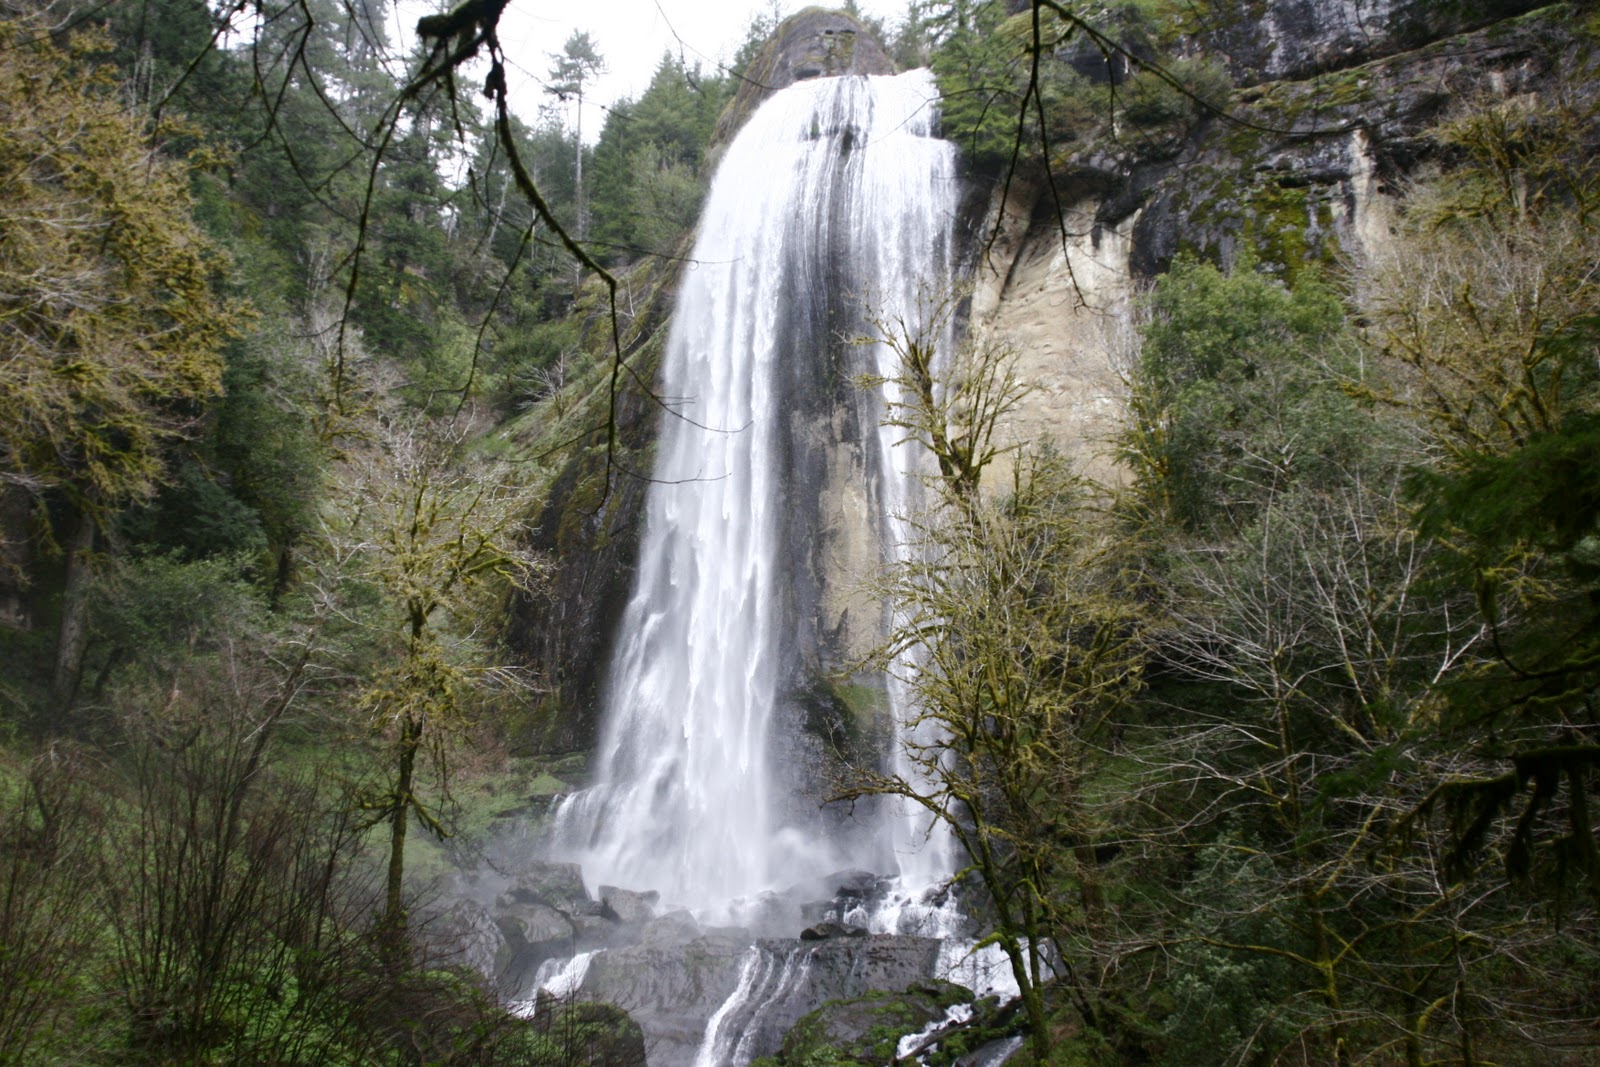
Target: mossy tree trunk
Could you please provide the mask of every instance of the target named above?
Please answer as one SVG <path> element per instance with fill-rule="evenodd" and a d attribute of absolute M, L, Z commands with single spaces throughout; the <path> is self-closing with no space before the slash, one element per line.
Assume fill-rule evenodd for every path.
<path fill-rule="evenodd" d="M 66 577 L 61 599 L 61 615 L 58 633 L 52 692 L 58 706 L 63 709 L 69 707 L 75 697 L 81 675 L 88 637 L 89 617 L 89 591 L 96 534 L 96 519 L 86 510 L 78 509 L 66 546 Z"/>

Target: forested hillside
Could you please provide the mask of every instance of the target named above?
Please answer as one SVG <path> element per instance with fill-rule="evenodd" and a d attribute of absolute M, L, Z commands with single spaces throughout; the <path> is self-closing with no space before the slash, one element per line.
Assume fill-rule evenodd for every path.
<path fill-rule="evenodd" d="M 647 91 L 614 109 L 597 145 L 580 147 L 567 102 L 602 58 L 580 37 L 526 58 L 552 86 L 535 123 L 509 116 L 510 165 L 481 82 L 412 86 L 418 62 L 390 47 L 387 4 L 321 2 L 257 5 L 152 0 L 108 5 L 7 3 L 0 26 L 0 498 L 4 537 L 0 791 L 0 1061 L 20 1063 L 557 1062 L 608 1028 L 603 1016 L 532 1028 L 506 1014 L 482 980 L 464 978 L 464 946 L 438 930 L 434 883 L 477 780 L 503 781 L 506 730 L 540 682 L 496 651 L 507 592 L 538 589 L 545 566 L 524 535 L 553 451 L 572 429 L 540 408 L 595 373 L 600 345 L 582 343 L 585 276 L 551 228 L 588 238 L 594 261 L 614 266 L 673 249 L 698 209 L 710 129 L 730 92 L 730 77 L 664 57 Z M 514 188 L 513 165 L 536 177 L 546 216 Z"/>
<path fill-rule="evenodd" d="M 1600 1056 L 1600 718 L 1600 16 L 1593 3 L 1387 2 L 1364 37 L 1294 36 L 1283 5 L 1164 0 L 912 0 L 902 18 L 872 26 L 894 64 L 932 66 L 967 177 L 969 274 L 1007 240 L 1007 198 L 1032 190 L 1027 217 L 1064 250 L 1128 230 L 1127 300 L 1105 309 L 1106 431 L 1093 441 L 1054 439 L 1017 415 L 1071 372 L 983 319 L 970 287 L 939 296 L 961 339 L 954 354 L 880 324 L 903 361 L 889 418 L 931 461 L 917 552 L 860 579 L 897 611 L 884 643 L 816 683 L 814 717 L 832 802 L 895 796 L 933 812 L 965 849 L 956 891 L 1014 964 L 1022 998 L 925 1043 L 926 1063 L 949 1063 L 985 1042 L 1025 1037 L 1014 1064 L 1591 1064 Z M 587 784 L 601 673 L 630 575 L 662 398 L 652 386 L 674 290 L 720 147 L 776 76 L 772 13 L 753 19 L 731 70 L 664 54 L 643 93 L 612 106 L 591 145 L 575 119 L 606 44 L 582 34 L 507 58 L 494 31 L 504 5 L 476 0 L 424 18 L 414 56 L 392 47 L 384 0 L 121 0 L 113 4 L 0 1 L 0 1064 L 632 1064 L 647 1053 L 629 1004 L 547 1003 L 529 1020 L 506 1009 L 530 977 L 505 929 L 455 895 L 561 794 Z M 913 776 L 868 751 L 889 730 L 853 681 L 916 646 L 923 668 L 905 681 L 941 742 L 912 750 Z M 809 1015 L 775 1055 L 787 1067 L 889 1063 L 904 1026 L 870 1013 L 853 1028 Z M 1339 201 L 1353 145 L 1373 145 L 1372 199 Z M 540 74 L 545 106 L 507 103 L 505 62 Z"/>

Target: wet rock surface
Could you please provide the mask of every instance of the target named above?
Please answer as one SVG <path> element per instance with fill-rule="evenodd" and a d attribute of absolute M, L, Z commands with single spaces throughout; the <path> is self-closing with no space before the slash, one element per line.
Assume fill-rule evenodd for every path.
<path fill-rule="evenodd" d="M 679 908 L 671 911 L 650 921 L 641 932 L 640 943 L 648 945 L 661 945 L 680 944 L 700 937 L 704 931 L 688 910 Z"/>
<path fill-rule="evenodd" d="M 858 997 L 831 1001 L 801 1018 L 785 1036 L 775 1059 L 784 1067 L 800 1067 L 827 1049 L 835 1063 L 877 1067 L 894 1062 L 900 1038 L 932 1029 L 946 1020 L 951 1008 L 972 1002 L 972 992 L 954 983 L 931 980 L 912 984 L 904 992 L 874 992 Z"/>
<path fill-rule="evenodd" d="M 502 897 L 494 913 L 496 923 L 513 953 L 519 956 L 530 954 L 538 958 L 532 962 L 572 952 L 576 931 L 573 921 L 565 914 L 545 904 L 524 904 Z"/>
<path fill-rule="evenodd" d="M 802 1018 L 831 1001 L 902 990 L 927 979 L 937 967 L 940 943 L 936 939 L 891 935 L 834 938 L 820 941 L 766 940 L 757 943 L 754 956 L 747 960 L 746 996 L 730 1002 L 726 1012 L 706 1038 L 720 1059 L 740 1062 L 779 1051 L 786 1034 Z"/>
<path fill-rule="evenodd" d="M 470 898 L 458 898 L 427 922 L 442 943 L 459 946 L 459 955 L 445 962 L 469 969 L 492 979 L 507 973 L 510 968 L 517 949 L 511 945 L 490 909 Z M 502 989 L 504 993 L 512 993 L 511 989 Z"/>
<path fill-rule="evenodd" d="M 580 867 L 574 863 L 531 860 L 521 865 L 505 892 L 505 897 L 514 903 L 542 904 L 558 908 L 590 900 L 583 882 Z"/>
<path fill-rule="evenodd" d="M 817 941 L 840 937 L 869 937 L 869 931 L 863 927 L 850 925 L 830 920 L 825 920 L 801 931 L 799 936 L 801 941 Z"/>
<path fill-rule="evenodd" d="M 600 912 L 601 917 L 620 923 L 631 924 L 646 924 L 655 917 L 654 908 L 659 899 L 659 893 L 655 891 L 637 892 L 610 886 L 600 886 L 598 893 L 601 905 Z"/>
<path fill-rule="evenodd" d="M 593 959 L 579 995 L 626 1007 L 642 1027 L 649 1043 L 651 1067 L 686 1067 L 692 1063 L 703 1037 L 706 1022 L 733 993 L 738 984 L 741 959 L 749 947 L 746 937 L 715 932 L 678 944 L 639 944 L 608 950 Z"/>
<path fill-rule="evenodd" d="M 789 936 L 773 937 L 747 927 L 706 927 L 681 907 L 657 915 L 657 892 L 604 885 L 594 900 L 582 892 L 582 874 L 575 865 L 536 862 L 503 878 L 487 905 L 464 902 L 455 921 L 484 933 L 472 964 L 496 979 L 508 1000 L 537 1005 L 534 1019 L 547 1020 L 551 1011 L 586 1004 L 617 1006 L 641 1033 L 651 1067 L 690 1067 L 709 1041 L 717 1063 L 775 1054 L 796 1022 L 832 1001 L 889 997 L 909 988 L 921 989 L 909 1003 L 920 1006 L 948 983 L 927 984 L 940 963 L 939 939 L 901 934 L 871 935 L 862 925 L 842 920 L 844 914 L 884 905 L 890 880 L 866 870 L 844 870 L 747 902 L 748 917 L 786 922 Z M 575 991 L 564 1002 L 537 992 L 542 984 Z M 912 1031 L 938 1015 L 902 1010 Z M 821 915 L 801 932 L 800 911 Z M 624 1041 L 611 1050 L 624 1057 L 632 1046 Z"/>

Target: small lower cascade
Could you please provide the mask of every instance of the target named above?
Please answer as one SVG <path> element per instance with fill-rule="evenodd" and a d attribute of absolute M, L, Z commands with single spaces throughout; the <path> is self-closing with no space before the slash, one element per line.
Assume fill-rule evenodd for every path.
<path fill-rule="evenodd" d="M 895 1062 L 921 1062 L 917 1058 L 930 1043 L 953 1025 L 961 1025 L 972 1019 L 973 1011 L 971 1004 L 959 1004 L 948 1008 L 944 1018 L 932 1021 L 923 1030 L 902 1036 L 896 1044 Z"/>
<path fill-rule="evenodd" d="M 978 997 L 994 996 L 1001 1001 L 1009 1001 L 1020 995 L 1020 990 L 1009 958 L 999 946 L 991 944 L 978 947 L 978 943 L 970 939 L 958 938 L 946 938 L 941 944 L 937 973 L 940 978 L 968 988 Z"/>
<path fill-rule="evenodd" d="M 705 1035 L 693 1067 L 718 1067 L 749 1062 L 763 1034 L 763 1024 L 770 1025 L 774 1018 L 792 1019 L 803 1013 L 792 1002 L 804 999 L 816 947 L 804 943 L 779 950 L 764 941 L 751 946 L 741 964 L 738 986 L 707 1023 Z"/>
<path fill-rule="evenodd" d="M 541 998 L 564 1000 L 572 998 L 581 987 L 593 958 L 604 949 L 579 953 L 567 959 L 554 958 L 541 963 L 532 981 L 532 991 L 530 997 L 511 1003 L 511 1009 L 515 1014 L 531 1019 L 537 1012 Z"/>

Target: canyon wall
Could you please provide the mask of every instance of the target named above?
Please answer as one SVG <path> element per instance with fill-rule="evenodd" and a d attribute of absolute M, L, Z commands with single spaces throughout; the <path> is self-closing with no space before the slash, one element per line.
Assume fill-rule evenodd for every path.
<path fill-rule="evenodd" d="M 1252 3 L 1178 5 L 1188 14 L 1160 26 L 1108 23 L 1107 31 L 1133 55 L 1165 53 L 1222 66 L 1234 86 L 1214 109 L 1154 130 L 1099 129 L 1055 148 L 1049 170 L 971 169 L 960 224 L 961 259 L 974 287 L 965 325 L 971 340 L 1013 348 L 1030 394 L 1001 431 L 1008 441 L 1053 442 L 1098 478 L 1118 477 L 1111 447 L 1135 317 L 1132 298 L 1183 251 L 1230 265 L 1244 252 L 1287 281 L 1309 266 L 1338 270 L 1388 242 L 1408 181 L 1449 165 L 1452 148 L 1434 132 L 1461 105 L 1561 92 L 1563 73 L 1594 61 L 1590 7 L 1501 1 L 1439 4 L 1417 0 L 1268 0 Z M 807 740 L 790 757 L 802 776 L 836 755 L 859 757 L 882 741 L 881 703 L 870 678 L 852 677 L 848 668 L 877 635 L 883 615 L 867 584 L 881 557 L 874 530 L 879 503 L 849 372 L 850 348 L 823 308 L 812 353 L 790 369 L 809 399 L 789 412 L 788 438 L 800 469 L 789 507 L 815 517 L 793 534 L 795 577 L 788 596 L 804 668 L 788 681 L 790 714 L 804 718 Z M 594 744 L 601 686 L 617 620 L 631 585 L 643 494 L 660 407 L 632 386 L 618 407 L 617 450 L 595 441 L 567 463 L 537 523 L 535 542 L 556 560 L 551 594 L 514 605 L 509 645 L 551 685 L 543 707 L 520 731 L 524 751 L 578 751 Z M 763 51 L 718 129 L 724 140 L 769 92 L 804 77 L 892 70 L 883 48 L 846 14 L 809 9 L 787 20 Z M 1060 48 L 1091 94 L 1109 95 L 1137 66 L 1077 39 Z M 646 264 L 626 279 L 644 315 L 660 326 L 670 314 L 676 267 Z M 660 337 L 647 331 L 629 360 L 642 377 L 652 375 Z"/>

